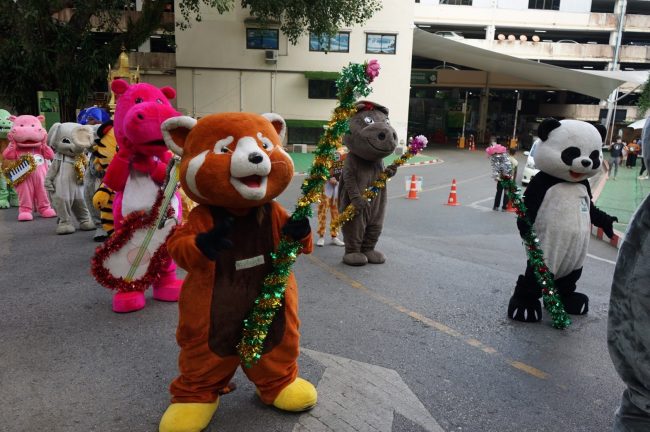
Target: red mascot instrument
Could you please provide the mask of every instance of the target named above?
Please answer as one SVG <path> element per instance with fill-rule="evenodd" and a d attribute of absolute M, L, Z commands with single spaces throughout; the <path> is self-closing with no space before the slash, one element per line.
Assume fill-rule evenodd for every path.
<path fill-rule="evenodd" d="M 99 283 L 104 287 L 122 292 L 137 291 L 144 291 L 155 281 L 162 266 L 166 264 L 167 256 L 165 243 L 169 235 L 178 222 L 173 216 L 173 210 L 170 206 L 178 185 L 178 157 L 170 159 L 167 178 L 163 191 L 158 196 L 150 212 L 140 211 L 132 213 L 124 219 L 122 227 L 101 246 L 97 248 L 95 255 L 92 260 L 91 272 Z"/>

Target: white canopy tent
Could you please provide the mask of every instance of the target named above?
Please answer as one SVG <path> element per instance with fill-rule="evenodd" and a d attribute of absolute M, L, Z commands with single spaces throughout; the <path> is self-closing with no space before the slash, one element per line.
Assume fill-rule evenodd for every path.
<path fill-rule="evenodd" d="M 624 72 L 618 71 L 611 73 L 600 71 L 594 71 L 586 72 L 549 65 L 515 57 L 476 47 L 443 37 L 415 28 L 413 43 L 413 55 L 449 62 L 485 71 L 508 75 L 517 78 L 550 86 L 559 89 L 564 89 L 602 99 L 607 99 L 613 90 L 624 84 L 631 75 L 626 76 Z"/>

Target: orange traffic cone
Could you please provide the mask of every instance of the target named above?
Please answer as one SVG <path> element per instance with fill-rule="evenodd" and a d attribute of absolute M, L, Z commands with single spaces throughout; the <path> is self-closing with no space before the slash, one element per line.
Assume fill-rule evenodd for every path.
<path fill-rule="evenodd" d="M 452 206 L 456 206 L 460 205 L 458 201 L 457 200 L 456 191 L 457 193 L 456 186 L 456 181 L 454 178 L 452 181 L 451 190 L 446 205 Z"/>
<path fill-rule="evenodd" d="M 417 194 L 416 177 L 415 175 L 412 175 L 411 179 L 410 188 L 408 194 L 406 198 L 408 199 L 417 200 L 418 198 Z"/>
<path fill-rule="evenodd" d="M 515 207 L 513 207 L 512 202 L 512 200 L 509 200 L 508 202 L 505 210 L 508 212 L 515 212 L 517 211 Z"/>

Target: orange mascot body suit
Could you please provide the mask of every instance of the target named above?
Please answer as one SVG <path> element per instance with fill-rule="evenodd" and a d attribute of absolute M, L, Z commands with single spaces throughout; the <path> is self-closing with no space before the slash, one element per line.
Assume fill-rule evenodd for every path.
<path fill-rule="evenodd" d="M 286 211 L 274 199 L 290 184 L 294 169 L 292 160 L 281 147 L 286 128 L 284 120 L 277 114 L 223 113 L 209 115 L 197 121 L 189 117 L 174 117 L 163 122 L 163 135 L 170 150 L 180 156 L 180 182 L 186 194 L 199 205 L 192 210 L 186 223 L 176 229 L 167 241 L 167 248 L 174 261 L 188 272 L 179 301 L 179 323 L 176 337 L 180 347 L 179 364 L 180 376 L 171 383 L 172 402 L 161 419 L 160 432 L 199 431 L 208 425 L 217 407 L 219 395 L 224 393 L 240 362 L 236 347 L 242 336 L 243 322 L 249 314 L 271 268 L 271 253 L 276 249 L 282 234 L 302 243 L 304 254 L 312 251 L 312 238 L 308 219 L 291 221 Z M 269 329 L 261 360 L 243 371 L 255 385 L 263 402 L 288 411 L 303 411 L 315 405 L 317 397 L 314 385 L 298 377 L 299 333 L 297 284 L 292 273 L 287 284 L 283 303 Z"/>

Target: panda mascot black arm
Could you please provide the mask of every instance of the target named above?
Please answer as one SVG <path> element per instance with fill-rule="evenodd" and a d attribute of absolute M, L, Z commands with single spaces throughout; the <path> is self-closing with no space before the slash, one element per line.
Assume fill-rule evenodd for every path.
<path fill-rule="evenodd" d="M 580 278 L 591 232 L 591 223 L 602 228 L 608 236 L 614 235 L 612 225 L 617 219 L 596 208 L 593 204 L 588 179 L 600 172 L 602 161 L 602 136 L 599 130 L 591 124 L 575 120 L 558 120 L 550 118 L 543 121 L 537 130 L 541 141 L 538 145 L 535 156 L 535 164 L 540 170 L 533 178 L 524 194 L 527 218 L 535 231 L 545 258 L 545 263 L 555 277 L 555 286 L 564 304 L 566 311 L 571 314 L 585 314 L 588 310 L 588 296 L 575 292 L 576 284 Z M 520 275 L 508 308 L 508 317 L 519 321 L 534 322 L 541 320 L 541 288 L 535 279 L 533 267 L 528 263 L 525 274 Z M 530 227 L 524 220 L 518 219 L 517 224 L 522 237 L 527 235 Z"/>

